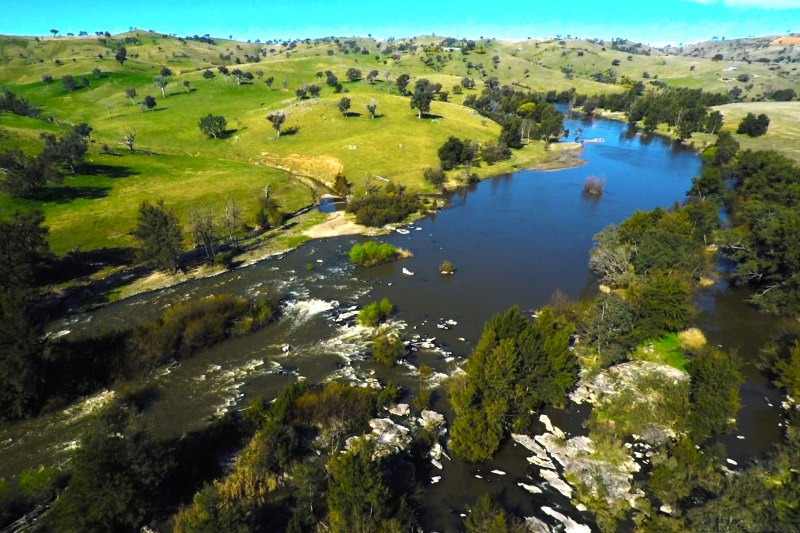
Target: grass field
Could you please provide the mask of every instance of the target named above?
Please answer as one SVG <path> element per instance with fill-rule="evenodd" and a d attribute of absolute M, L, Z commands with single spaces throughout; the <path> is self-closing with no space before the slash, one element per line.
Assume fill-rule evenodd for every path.
<path fill-rule="evenodd" d="M 6 87 L 41 107 L 46 121 L 0 113 L 0 148 L 19 148 L 34 154 L 40 147 L 39 133 L 64 131 L 69 123 L 87 122 L 95 129 L 86 163 L 62 185 L 51 188 L 42 200 L 20 201 L 0 194 L 0 215 L 19 207 L 39 206 L 45 211 L 54 251 L 133 245 L 132 231 L 140 201 L 163 198 L 184 221 L 192 208 L 209 208 L 219 215 L 227 201 L 234 198 L 250 224 L 265 185 L 287 212 L 309 204 L 321 190 L 306 178 L 330 185 L 338 172 L 346 175 L 359 193 L 376 175 L 425 194 L 435 191 L 422 177 L 423 168 L 438 165 L 437 149 L 450 135 L 485 143 L 496 139 L 501 127 L 461 104 L 468 95 L 480 93 L 482 80 L 493 76 L 522 90 L 561 91 L 574 87 L 579 92 L 590 94 L 625 90 L 622 86 L 605 84 L 589 79 L 592 73 L 610 68 L 615 59 L 617 74 L 641 81 L 644 73 L 668 83 L 726 90 L 731 83 L 722 79 L 728 65 L 706 59 L 666 55 L 632 55 L 579 39 L 509 42 L 484 39 L 468 54 L 440 47 L 441 37 L 426 36 L 387 42 L 364 39 L 344 39 L 282 43 L 247 43 L 216 39 L 213 43 L 181 39 L 138 30 L 110 38 L 86 37 L 38 38 L 0 37 L 0 87 Z M 449 102 L 433 102 L 430 117 L 420 120 L 391 82 L 403 72 L 415 79 L 426 77 L 451 92 Z M 542 143 L 533 143 L 507 161 L 474 169 L 481 177 L 536 165 L 563 163 L 564 155 L 545 151 Z M 781 87 L 798 87 L 797 78 L 771 71 L 768 64 L 747 65 L 758 81 L 746 95 Z M 225 116 L 229 135 L 223 139 L 206 139 L 196 124 L 207 112 Z M 255 74 L 252 83 L 238 85 L 232 77 L 216 73 L 221 64 Z M 289 115 L 283 129 L 292 133 L 278 138 L 265 117 L 278 109 Z M 375 83 L 347 81 L 344 73 L 350 68 L 379 71 Z M 136 89 L 138 103 L 146 95 L 156 96 L 157 108 L 144 112 L 124 95 L 127 88 Z M 293 90 L 311 82 L 322 86 L 320 98 L 299 100 Z M 173 71 L 164 97 L 152 81 L 164 65 Z M 345 88 L 345 95 L 334 94 L 320 73 L 333 71 Z M 477 87 L 458 96 L 452 89 L 466 75 L 479 81 Z M 59 81 L 68 74 L 90 85 L 68 93 Z M 121 143 L 124 132 L 136 132 L 136 153 L 129 152 Z M 337 101 L 344 95 L 353 101 L 348 118 L 338 112 Z M 776 140 L 792 150 L 788 140 L 796 131 L 787 126 Z M 125 45 L 128 59 L 123 66 L 113 58 L 118 46 Z M 370 119 L 364 105 L 373 100 L 378 103 L 378 118 Z M 208 80 L 201 75 L 207 67 L 217 75 Z M 44 74 L 53 76 L 52 84 L 41 81 Z M 271 88 L 263 82 L 268 77 L 274 78 Z M 103 154 L 106 144 L 115 155 Z M 453 171 L 450 184 L 459 183 Z"/>
<path fill-rule="evenodd" d="M 800 102 L 751 102 L 731 104 L 717 107 L 724 115 L 724 129 L 730 131 L 739 142 L 742 148 L 757 150 L 776 150 L 800 162 Z M 760 114 L 764 112 L 770 119 L 770 124 L 766 134 L 759 137 L 751 137 L 735 133 L 739 123 L 748 113 Z"/>
<path fill-rule="evenodd" d="M 673 333 L 656 340 L 646 341 L 636 348 L 630 359 L 640 360 L 669 365 L 679 370 L 686 371 L 686 360 L 682 348 L 680 347 L 678 334 Z"/>

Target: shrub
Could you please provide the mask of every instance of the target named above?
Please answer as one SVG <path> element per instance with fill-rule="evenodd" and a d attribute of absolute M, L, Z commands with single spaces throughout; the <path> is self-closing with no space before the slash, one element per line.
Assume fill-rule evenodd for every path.
<path fill-rule="evenodd" d="M 389 367 L 394 366 L 398 360 L 404 356 L 406 352 L 405 347 L 398 337 L 387 335 L 380 335 L 373 340 L 373 355 L 376 360 Z"/>
<path fill-rule="evenodd" d="M 369 303 L 360 310 L 356 319 L 357 324 L 367 327 L 374 327 L 387 319 L 393 310 L 393 306 L 387 298 L 383 298 L 382 300 Z"/>
<path fill-rule="evenodd" d="M 510 156 L 510 152 L 506 146 L 501 143 L 497 143 L 495 144 L 489 144 L 484 146 L 481 151 L 481 157 L 487 164 L 491 165 L 499 161 L 506 159 Z"/>
<path fill-rule="evenodd" d="M 374 192 L 350 201 L 346 210 L 355 214 L 357 223 L 368 226 L 379 227 L 390 223 L 399 222 L 418 209 L 420 199 L 415 195 L 406 193 L 403 187 L 389 184 L 384 191 Z"/>
<path fill-rule="evenodd" d="M 372 266 L 393 261 L 398 255 L 397 249 L 393 246 L 387 243 L 382 243 L 375 241 L 369 241 L 364 243 L 357 243 L 352 246 L 349 252 L 349 257 L 351 262 L 364 266 Z"/>
<path fill-rule="evenodd" d="M 583 190 L 584 194 L 595 196 L 599 196 L 603 195 L 605 182 L 603 179 L 591 176 L 584 181 Z"/>
<path fill-rule="evenodd" d="M 437 187 L 441 186 L 446 180 L 445 174 L 442 168 L 426 168 L 423 172 L 424 177 L 426 181 Z"/>
<path fill-rule="evenodd" d="M 439 267 L 439 272 L 442 274 L 453 274 L 455 271 L 455 267 L 452 262 L 448 260 L 444 260 Z"/>

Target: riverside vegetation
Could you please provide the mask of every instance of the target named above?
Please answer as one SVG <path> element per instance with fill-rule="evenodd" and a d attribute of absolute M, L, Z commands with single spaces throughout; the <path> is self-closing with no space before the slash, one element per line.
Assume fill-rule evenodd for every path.
<path fill-rule="evenodd" d="M 446 444 L 467 461 L 489 460 L 511 432 L 530 432 L 543 405 L 564 406 L 571 390 L 643 360 L 673 367 L 683 378 L 646 375 L 618 395 L 596 399 L 586 425 L 599 461 L 612 462 L 625 454 L 623 441 L 656 430 L 651 468 L 644 472 L 637 507 L 605 497 L 604 488 L 566 472 L 600 528 L 611 532 L 626 518 L 644 530 L 796 529 L 800 511 L 798 409 L 787 399 L 785 435 L 772 454 L 728 476 L 715 437 L 729 431 L 738 408 L 741 377 L 736 356 L 703 344 L 679 341 L 695 311 L 693 296 L 711 266 L 713 244 L 734 263 L 733 281 L 753 289 L 753 303 L 775 315 L 796 316 L 799 311 L 800 173 L 792 152 L 752 151 L 719 110 L 742 99 L 764 99 L 797 83 L 781 61 L 752 62 L 761 83 L 730 92 L 718 78 L 718 61 L 630 44 L 556 40 L 514 46 L 489 39 L 474 41 L 422 38 L 379 43 L 366 39 L 244 43 L 134 31 L 122 36 L 55 40 L 8 38 L 1 44 L 0 76 L 8 88 L 0 100 L 3 187 L 0 224 L 0 418 L 33 417 L 110 385 L 118 385 L 229 338 L 250 333 L 278 317 L 280 296 L 270 290 L 251 301 L 224 295 L 174 306 L 152 323 L 80 339 L 43 336 L 49 318 L 43 297 L 67 264 L 85 276 L 94 251 L 110 266 L 130 264 L 134 246 L 159 267 L 176 270 L 189 242 L 212 263 L 220 250 L 235 250 L 255 226 L 274 227 L 325 192 L 353 194 L 347 208 L 361 224 L 381 225 L 402 220 L 421 206 L 419 194 L 549 158 L 548 144 L 567 134 L 552 103 L 620 111 L 649 131 L 669 130 L 680 139 L 707 140 L 703 168 L 681 206 L 638 213 L 598 234 L 588 262 L 609 292 L 575 304 L 557 298 L 529 320 L 515 307 L 490 319 L 464 370 L 447 383 L 454 415 Z M 411 436 L 407 455 L 377 450 L 367 434 L 370 420 L 399 398 L 397 388 L 388 383 L 382 390 L 295 383 L 272 402 L 257 399 L 242 413 L 225 415 L 205 429 L 175 441 L 160 442 L 138 418 L 143 390 L 121 395 L 83 436 L 67 473 L 43 467 L 0 482 L 0 525 L 58 496 L 44 523 L 53 530 L 137 530 L 147 524 L 182 531 L 306 530 L 322 523 L 333 531 L 406 530 L 417 526 L 421 481 L 414 468 L 441 438 L 437 428 L 419 426 Z M 800 333 L 791 328 L 764 348 L 764 371 L 795 400 L 800 392 Z M 520 522 L 487 498 L 480 498 L 465 521 L 466 530 L 516 530 Z M 363 307 L 355 321 L 372 328 L 390 316 L 394 307 L 386 298 Z M 377 336 L 372 356 L 389 366 L 405 354 L 398 338 Z M 379 244 L 357 252 L 358 263 L 389 255 Z M 218 457 L 238 452 L 231 467 L 223 470 Z M 730 226 L 722 227 L 719 209 L 729 212 Z M 356 116 L 363 99 L 370 117 Z M 349 184 L 344 175 L 370 177 Z M 354 140 L 342 148 L 342 131 Z"/>

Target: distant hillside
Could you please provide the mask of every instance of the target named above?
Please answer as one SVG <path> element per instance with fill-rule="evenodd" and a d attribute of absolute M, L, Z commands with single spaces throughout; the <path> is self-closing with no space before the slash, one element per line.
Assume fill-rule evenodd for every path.
<path fill-rule="evenodd" d="M 737 94 L 736 101 L 765 100 L 777 89 L 800 89 L 800 74 L 785 52 L 780 62 L 716 60 L 703 47 L 662 50 L 627 41 L 591 41 L 571 39 L 500 41 L 492 39 L 464 40 L 429 35 L 404 39 L 338 38 L 277 42 L 240 42 L 206 36 L 178 37 L 138 30 L 122 34 L 35 38 L 0 36 L 0 85 L 40 106 L 45 121 L 0 113 L 0 149 L 19 147 L 32 154 L 41 147 L 40 132 L 61 133 L 71 124 L 86 122 L 94 128 L 88 162 L 46 201 L 13 200 L 0 193 L 0 212 L 33 205 L 44 208 L 55 250 L 132 245 L 131 231 L 140 201 L 162 198 L 184 219 L 199 206 L 221 211 L 227 199 L 238 201 L 244 218 L 251 221 L 266 184 L 283 209 L 293 211 L 309 204 L 343 172 L 358 190 L 364 190 L 374 175 L 423 193 L 436 191 L 421 175 L 424 168 L 438 166 L 437 150 L 451 135 L 487 144 L 497 140 L 501 126 L 463 105 L 465 98 L 479 95 L 490 77 L 521 91 L 558 93 L 575 89 L 580 94 L 622 93 L 641 81 L 650 91 L 667 84 Z M 427 120 L 418 120 L 407 98 L 399 95 L 395 82 L 401 74 L 428 79 L 442 88 Z M 551 156 L 539 141 L 530 143 L 509 162 L 474 169 L 482 176 L 542 162 Z M 198 119 L 210 113 L 226 117 L 229 134 L 225 139 L 207 139 L 198 128 Z M 273 111 L 285 111 L 287 135 L 277 138 L 266 116 Z M 754 57 L 762 57 L 761 40 L 739 44 Z M 320 86 L 319 97 L 298 97 L 295 90 L 312 85 Z M 164 67 L 170 71 L 164 94 L 153 83 Z M 124 133 L 136 134 L 136 153 L 131 152 L 121 143 Z M 344 117 L 337 104 L 343 95 L 351 99 L 351 112 Z M 158 101 L 154 111 L 144 111 L 140 104 L 146 95 Z M 325 82 L 329 70 L 341 84 L 341 95 Z M 370 102 L 377 104 L 377 118 L 371 119 L 365 107 Z M 785 37 L 780 46 L 794 52 L 793 37 Z M 77 85 L 67 90 L 62 81 L 70 75 Z M 244 73 L 240 85 L 230 73 L 237 69 Z M 348 80 L 349 69 L 359 70 L 361 76 Z M 131 88 L 137 94 L 132 100 L 124 94 Z M 716 41 L 712 46 L 735 45 Z M 124 46 L 124 61 L 117 60 Z"/>

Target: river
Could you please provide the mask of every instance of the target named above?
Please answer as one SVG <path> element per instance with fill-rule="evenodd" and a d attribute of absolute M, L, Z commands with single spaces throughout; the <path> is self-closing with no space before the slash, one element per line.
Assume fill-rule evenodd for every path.
<path fill-rule="evenodd" d="M 351 245 L 362 237 L 340 237 L 309 242 L 290 252 L 246 268 L 123 300 L 92 312 L 70 317 L 53 327 L 78 334 L 125 327 L 154 317 L 173 302 L 220 293 L 251 296 L 274 285 L 288 296 L 281 321 L 245 338 L 229 340 L 149 379 L 154 395 L 145 413 L 160 436 L 173 437 L 205 425 L 213 414 L 240 407 L 255 395 L 271 396 L 294 379 L 324 380 L 332 377 L 362 384 L 373 375 L 383 381 L 389 378 L 413 391 L 417 384 L 414 368 L 426 363 L 443 379 L 471 350 L 489 316 L 517 303 L 524 312 L 544 305 L 557 288 L 572 299 L 594 295 L 598 287 L 587 266 L 593 235 L 610 223 L 619 223 L 634 211 L 669 206 L 682 200 L 701 164 L 696 154 L 660 136 L 642 137 L 624 124 L 600 119 L 589 121 L 570 119 L 565 124 L 573 132 L 582 127 L 583 138 L 604 140 L 583 145 L 584 166 L 556 171 L 522 171 L 488 180 L 452 194 L 450 206 L 382 239 L 412 252 L 413 258 L 369 269 L 349 265 L 346 254 Z M 751 365 L 772 324 L 744 304 L 745 294 L 719 283 L 699 296 L 702 312 L 696 324 L 708 332 L 711 342 L 736 350 L 746 363 L 739 431 L 723 441 L 736 459 L 765 452 L 778 437 L 778 411 L 779 396 Z M 537 513 L 541 504 L 563 506 L 567 514 L 586 521 L 555 492 L 532 496 L 515 485 L 526 478 L 525 451 L 507 442 L 491 465 L 470 465 L 457 461 L 445 462 L 441 482 L 427 488 L 423 521 L 426 529 L 452 530 L 461 523 L 460 513 L 484 491 L 499 496 L 508 508 L 523 516 Z M 83 427 L 92 403 L 104 400 L 101 394 L 67 410 L 0 428 L 0 476 L 8 476 L 35 465 L 62 461 Z M 389 325 L 415 346 L 407 365 L 388 370 L 365 359 L 368 332 L 352 324 L 356 306 L 387 296 L 398 309 Z M 549 413 L 555 422 L 569 432 L 577 432 L 588 408 Z M 605 180 L 605 191 L 599 199 L 582 194 L 583 181 L 591 175 Z M 441 276 L 437 267 L 446 258 L 458 268 L 454 276 Z M 444 395 L 434 395 L 435 409 L 447 411 Z M 492 468 L 506 471 L 507 476 L 486 475 Z"/>

